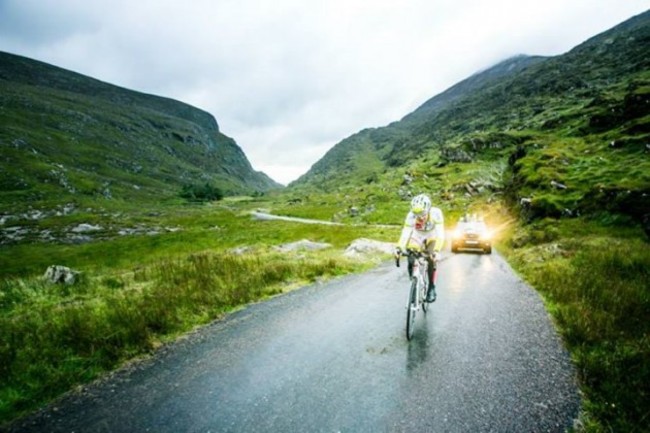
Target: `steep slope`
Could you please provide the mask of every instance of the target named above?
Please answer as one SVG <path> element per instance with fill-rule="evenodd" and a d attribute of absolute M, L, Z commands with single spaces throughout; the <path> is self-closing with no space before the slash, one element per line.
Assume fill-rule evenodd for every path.
<path fill-rule="evenodd" d="M 542 57 L 530 57 L 522 55 L 509 59 L 482 72 L 475 74 L 429 100 L 412 113 L 406 116 L 400 121 L 383 128 L 371 128 L 363 130 L 343 140 L 326 153 L 323 158 L 315 163 L 308 173 L 290 185 L 295 186 L 308 184 L 322 185 L 326 188 L 331 187 L 331 183 L 342 176 L 349 180 L 361 181 L 374 178 L 386 168 L 404 165 L 423 150 L 421 144 L 427 139 L 421 138 L 423 125 L 427 124 L 440 113 L 451 110 L 452 104 L 462 100 L 474 92 L 484 90 L 498 83 L 500 79 L 510 76 L 542 61 Z M 425 143 L 425 147 L 430 147 L 432 143 Z"/>
<path fill-rule="evenodd" d="M 6 208 L 14 204 L 59 203 L 74 199 L 91 198 L 133 200 L 154 199 L 176 195 L 183 185 L 210 183 L 231 194 L 261 192 L 281 186 L 264 174 L 253 170 L 245 155 L 234 140 L 222 134 L 213 115 L 178 101 L 128 90 L 44 63 L 7 53 L 0 53 L 0 146 L 2 153 L 0 164 L 0 205 Z"/>
<path fill-rule="evenodd" d="M 517 204 L 524 198 L 526 217 L 534 218 L 606 211 L 628 215 L 642 222 L 650 209 L 650 170 L 647 145 L 650 135 L 650 12 L 646 12 L 592 38 L 563 55 L 549 58 L 518 56 L 472 76 L 426 102 L 414 112 L 383 128 L 364 130 L 338 143 L 304 175 L 289 186 L 296 189 L 315 188 L 327 191 L 372 184 L 397 187 L 402 178 L 395 173 L 407 173 L 416 180 L 411 188 L 431 188 L 426 179 L 436 179 L 436 188 L 442 200 L 459 193 L 470 195 L 462 206 L 481 198 L 477 192 L 482 191 L 486 194 L 505 193 Z"/>
<path fill-rule="evenodd" d="M 488 88 L 493 85 L 498 83 L 501 79 L 521 73 L 531 66 L 546 60 L 544 57 L 534 56 L 519 55 L 506 60 L 483 71 L 478 72 L 448 89 L 442 93 L 428 100 L 412 113 L 403 118 L 404 121 L 416 123 L 419 121 L 426 121 L 427 118 L 444 109 L 454 102 L 472 93 Z"/>

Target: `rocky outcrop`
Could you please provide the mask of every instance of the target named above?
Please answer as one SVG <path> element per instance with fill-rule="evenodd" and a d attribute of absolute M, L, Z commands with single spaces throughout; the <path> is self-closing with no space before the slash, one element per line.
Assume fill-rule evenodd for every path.
<path fill-rule="evenodd" d="M 311 251 L 319 250 L 329 248 L 333 245 L 332 244 L 315 242 L 305 239 L 299 241 L 285 244 L 274 247 L 274 249 L 280 252 L 291 252 L 304 250 Z"/>
<path fill-rule="evenodd" d="M 57 284 L 61 284 L 72 285 L 77 281 L 80 274 L 78 271 L 75 271 L 67 267 L 58 265 L 53 265 L 48 267 L 43 277 L 47 281 L 51 283 Z"/>
<path fill-rule="evenodd" d="M 461 148 L 453 148 L 447 147 L 442 149 L 441 154 L 442 159 L 448 162 L 472 162 L 473 158 L 471 154 Z"/>
<path fill-rule="evenodd" d="M 393 254 L 395 247 L 394 243 L 378 241 L 364 238 L 359 238 L 352 242 L 346 249 L 343 255 L 347 257 L 357 257 L 370 255 L 387 254 Z"/>

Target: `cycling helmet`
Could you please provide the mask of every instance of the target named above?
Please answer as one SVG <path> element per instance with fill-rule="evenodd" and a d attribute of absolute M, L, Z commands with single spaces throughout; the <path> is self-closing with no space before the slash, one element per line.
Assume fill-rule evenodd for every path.
<path fill-rule="evenodd" d="M 431 202 L 429 198 L 426 194 L 421 194 L 414 197 L 411 202 L 411 212 L 418 216 L 422 216 L 426 215 L 429 211 L 431 207 Z"/>

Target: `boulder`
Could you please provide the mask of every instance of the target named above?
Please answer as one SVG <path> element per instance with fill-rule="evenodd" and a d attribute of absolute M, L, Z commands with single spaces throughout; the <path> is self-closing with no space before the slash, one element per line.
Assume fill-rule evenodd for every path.
<path fill-rule="evenodd" d="M 371 239 L 361 238 L 353 241 L 346 249 L 343 255 L 347 257 L 357 257 L 361 255 L 374 254 L 392 254 L 395 250 L 395 243 L 377 241 Z"/>
<path fill-rule="evenodd" d="M 80 273 L 69 268 L 64 266 L 57 265 L 53 265 L 48 267 L 44 275 L 44 278 L 51 283 L 71 285 L 75 283 Z"/>
<path fill-rule="evenodd" d="M 304 239 L 299 241 L 291 243 L 280 245 L 273 248 L 276 250 L 282 252 L 289 252 L 301 250 L 318 250 L 327 248 L 331 247 L 331 244 L 314 242 Z"/>
<path fill-rule="evenodd" d="M 557 189 L 561 189 L 562 190 L 567 189 L 567 186 L 554 180 L 551 181 L 551 186 Z"/>
<path fill-rule="evenodd" d="M 78 233 L 84 233 L 102 230 L 102 227 L 97 225 L 93 225 L 85 223 L 83 223 L 71 229 L 71 232 Z"/>
<path fill-rule="evenodd" d="M 229 253 L 235 255 L 242 255 L 250 253 L 254 251 L 254 248 L 251 246 L 242 246 L 234 248 L 228 250 Z"/>

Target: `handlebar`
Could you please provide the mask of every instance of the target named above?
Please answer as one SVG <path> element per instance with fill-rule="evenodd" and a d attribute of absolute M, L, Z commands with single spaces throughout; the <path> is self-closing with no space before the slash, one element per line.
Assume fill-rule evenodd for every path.
<path fill-rule="evenodd" d="M 418 250 L 414 250 L 410 248 L 407 248 L 406 251 L 401 251 L 403 250 L 396 251 L 395 258 L 395 267 L 396 265 L 399 269 L 399 260 L 401 256 L 407 257 L 412 255 L 416 257 L 424 257 L 428 255 L 427 252 L 425 252 Z M 432 257 L 434 261 L 438 261 L 436 259 L 436 255 L 440 253 L 435 252 Z"/>
<path fill-rule="evenodd" d="M 406 251 L 401 251 L 403 250 L 396 251 L 395 257 L 396 263 L 396 267 L 400 267 L 400 257 L 402 256 L 407 257 L 413 255 L 416 257 L 422 257 L 426 255 L 424 252 L 418 250 L 408 249 L 407 247 Z"/>

